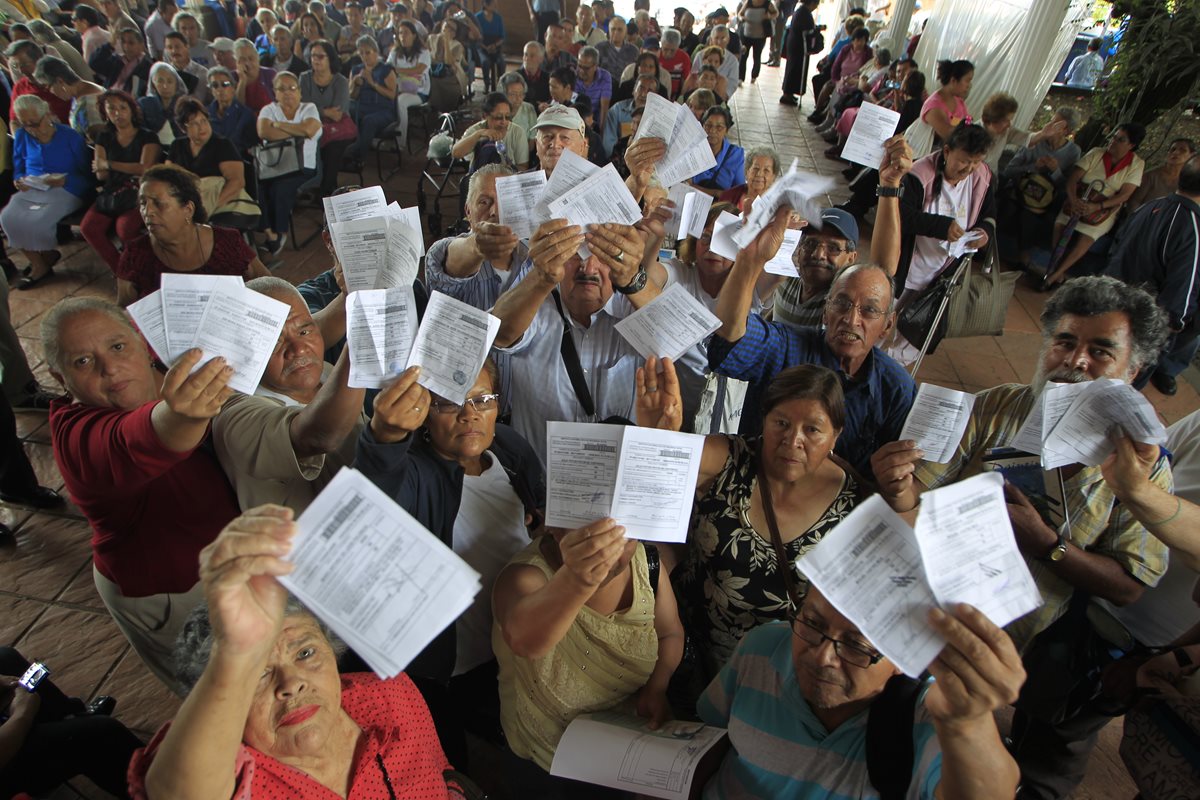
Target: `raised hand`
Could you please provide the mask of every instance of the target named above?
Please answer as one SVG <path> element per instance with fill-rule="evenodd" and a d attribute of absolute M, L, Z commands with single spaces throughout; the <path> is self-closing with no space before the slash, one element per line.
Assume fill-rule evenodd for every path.
<path fill-rule="evenodd" d="M 200 575 L 209 609 L 214 636 L 223 655 L 240 656 L 261 656 L 273 646 L 282 622 L 287 593 L 275 578 L 292 572 L 293 564 L 283 559 L 291 550 L 291 540 L 296 531 L 291 509 L 274 505 L 263 505 L 248 511 L 228 524 L 213 542 L 203 549 L 200 555 Z"/>
<path fill-rule="evenodd" d="M 899 186 L 904 175 L 910 171 L 913 163 L 913 151 L 902 133 L 885 140 L 884 146 L 885 152 L 879 168 L 879 181 L 881 186 L 895 187 Z"/>
<path fill-rule="evenodd" d="M 199 348 L 193 348 L 185 353 L 165 375 L 161 389 L 162 398 L 173 413 L 191 420 L 207 420 L 215 416 L 233 392 L 227 385 L 235 372 L 221 357 L 213 358 L 193 374 L 192 369 L 200 360 L 203 354 Z"/>
<path fill-rule="evenodd" d="M 925 705 L 931 716 L 943 723 L 967 723 L 990 717 L 994 711 L 1014 702 L 1025 679 L 1021 658 L 1008 635 L 973 606 L 960 604 L 949 614 L 939 609 L 932 610 L 929 615 L 931 626 L 948 641 L 938 657 L 928 668 L 936 680 L 925 696 Z"/>
<path fill-rule="evenodd" d="M 644 253 L 644 242 L 634 226 L 611 223 L 590 226 L 585 238 L 591 252 L 609 269 L 611 284 L 616 287 L 624 287 L 631 283 L 640 269 Z"/>
<path fill-rule="evenodd" d="M 505 265 L 511 264 L 512 255 L 519 241 L 513 233 L 510 227 L 491 222 L 484 222 L 475 227 L 474 233 L 475 245 L 484 259 L 494 264 Z"/>
<path fill-rule="evenodd" d="M 420 428 L 430 411 L 431 397 L 429 391 L 417 383 L 420 372 L 420 366 L 414 366 L 407 369 L 396 381 L 385 387 L 375 399 L 370 428 L 375 440 L 381 443 L 393 443 L 405 440 L 413 432 Z"/>
<path fill-rule="evenodd" d="M 583 232 L 579 226 L 571 225 L 564 219 L 552 219 L 539 226 L 530 239 L 529 255 L 533 263 L 533 273 L 545 284 L 556 287 L 564 275 L 566 263 L 584 242 Z"/>
<path fill-rule="evenodd" d="M 901 440 L 884 444 L 872 456 L 870 460 L 872 472 L 878 485 L 879 492 L 890 504 L 897 499 L 908 495 L 913 488 L 914 475 L 916 463 L 924 457 L 924 453 L 913 440 Z M 910 509 L 897 509 L 904 512 Z"/>
<path fill-rule="evenodd" d="M 658 162 L 665 156 L 667 148 L 665 141 L 659 138 L 645 137 L 632 143 L 628 148 L 625 155 L 625 162 L 631 176 L 641 185 L 648 183 L 651 173 Z"/>
<path fill-rule="evenodd" d="M 1159 446 L 1135 442 L 1123 433 L 1118 437 L 1114 437 L 1116 449 L 1101 465 L 1101 472 L 1106 483 L 1116 496 L 1126 502 L 1135 495 L 1139 490 L 1149 484 L 1151 472 L 1159 457 Z"/>
<path fill-rule="evenodd" d="M 570 531 L 561 538 L 558 543 L 564 570 L 582 586 L 594 590 L 603 583 L 622 554 L 628 541 L 624 537 L 625 529 L 610 518 L 604 518 L 584 527 Z M 629 539 L 628 544 L 637 544 Z"/>
<path fill-rule="evenodd" d="M 676 371 L 671 359 L 649 356 L 644 367 L 638 368 L 636 372 L 636 416 L 638 425 L 642 427 L 679 431 L 682 426 L 682 405 L 681 392 Z"/>
<path fill-rule="evenodd" d="M 773 258 L 782 244 L 791 214 L 790 208 L 780 206 L 776 211 L 771 223 L 760 232 L 751 243 L 738 253 L 738 259 L 746 258 L 750 263 L 757 264 L 760 268 Z"/>

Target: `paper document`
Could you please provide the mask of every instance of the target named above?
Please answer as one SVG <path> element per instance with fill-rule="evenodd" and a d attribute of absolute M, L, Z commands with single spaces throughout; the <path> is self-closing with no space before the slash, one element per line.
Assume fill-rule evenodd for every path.
<path fill-rule="evenodd" d="M 644 359 L 651 356 L 668 357 L 674 361 L 720 327 L 720 320 L 699 301 L 681 284 L 675 283 L 649 303 L 616 324 L 615 329 Z"/>
<path fill-rule="evenodd" d="M 536 218 L 539 224 L 550 219 L 549 203 L 557 199 L 573 187 L 577 186 L 592 175 L 600 171 L 600 168 L 572 151 L 567 150 L 561 155 L 540 196 L 535 207 Z"/>
<path fill-rule="evenodd" d="M 954 258 L 958 258 L 968 253 L 972 253 L 977 252 L 978 248 L 973 245 L 983 236 L 982 232 L 978 231 L 966 233 L 954 242 L 949 242 L 947 246 L 949 257 Z"/>
<path fill-rule="evenodd" d="M 1023 559 L 1018 553 L 1003 499 L 1003 481 L 994 473 L 985 473 L 968 480 L 925 493 L 914 531 L 876 494 L 862 503 L 796 563 L 801 571 L 842 614 L 852 621 L 872 644 L 908 675 L 916 678 L 938 654 L 946 642 L 928 625 L 927 614 L 934 606 L 969 601 L 1002 627 L 1042 602 Z M 931 500 L 932 513 L 925 513 L 929 498 L 943 492 L 947 496 Z"/>
<path fill-rule="evenodd" d="M 841 153 L 841 159 L 873 169 L 879 169 L 885 153 L 884 143 L 895 134 L 900 118 L 900 113 L 879 105 L 863 102 L 859 108 L 853 125 Z"/>
<path fill-rule="evenodd" d="M 418 382 L 431 392 L 457 404 L 462 404 L 477 378 L 500 327 L 500 319 L 488 313 L 436 291 L 431 296 L 405 368 L 418 365 L 422 368 Z"/>
<path fill-rule="evenodd" d="M 741 222 L 741 218 L 729 212 L 722 211 L 714 223 L 714 230 L 709 246 L 710 250 L 723 258 L 735 260 L 740 247 L 734 240 L 734 235 L 737 231 Z"/>
<path fill-rule="evenodd" d="M 767 273 L 798 278 L 800 273 L 795 261 L 795 252 L 800 243 L 802 236 L 802 231 L 788 228 L 784 232 L 783 241 L 775 256 L 768 261 L 764 268 Z"/>
<path fill-rule="evenodd" d="M 37 190 L 47 191 L 55 187 L 51 185 L 50 181 L 63 179 L 67 177 L 65 173 L 46 173 L 37 175 L 26 175 L 21 179 L 25 185 Z"/>
<path fill-rule="evenodd" d="M 542 222 L 538 217 L 536 210 L 537 202 L 546 186 L 546 176 L 544 171 L 537 170 L 510 176 L 496 177 L 495 190 L 498 205 L 499 223 L 509 227 L 518 239 L 528 239 Z"/>
<path fill-rule="evenodd" d="M 278 580 L 359 654 L 382 679 L 394 677 L 471 604 L 481 587 L 479 574 L 366 478 L 354 469 L 343 468 L 297 520 L 298 531 L 289 557 L 296 570 Z"/>
<path fill-rule="evenodd" d="M 913 404 L 899 437 L 902 440 L 916 440 L 917 446 L 925 452 L 924 460 L 932 463 L 947 464 L 956 451 L 966 429 L 975 399 L 975 395 L 923 382 L 919 388 Z"/>
<path fill-rule="evenodd" d="M 153 353 L 161 361 L 165 364 L 169 362 L 161 289 L 129 305 L 127 310 Z"/>
<path fill-rule="evenodd" d="M 372 289 L 382 289 L 411 284 L 417 275 L 423 242 L 419 229 L 414 231 L 404 218 L 380 215 L 348 221 L 332 223 L 329 227 L 335 251 L 343 268 L 347 290 L 351 292 Z"/>
<path fill-rule="evenodd" d="M 327 224 L 351 221 L 383 215 L 388 205 L 383 188 L 377 185 L 337 195 L 323 198 L 323 204 Z"/>
<path fill-rule="evenodd" d="M 189 349 L 193 347 L 198 327 L 211 294 L 219 285 L 233 291 L 245 287 L 242 277 L 171 273 L 164 273 L 160 280 L 162 305 L 167 352 L 163 354 L 168 365 L 172 365 Z"/>
<path fill-rule="evenodd" d="M 346 333 L 351 362 L 348 386 L 356 388 L 381 388 L 384 384 L 404 371 L 418 325 L 418 318 L 414 292 L 410 285 L 387 289 L 352 292 L 346 300 Z"/>
<path fill-rule="evenodd" d="M 796 212 L 816 229 L 820 228 L 820 213 L 824 203 L 822 199 L 834 186 L 833 178 L 800 172 L 798 168 L 798 161 L 793 161 L 791 168 L 754 202 L 744 224 L 732 237 L 739 248 L 748 246 L 760 232 L 770 224 L 779 208 L 787 207 Z"/>
<path fill-rule="evenodd" d="M 676 104 L 657 94 L 647 95 L 646 105 L 633 142 L 643 138 L 659 138 L 666 144 L 666 153 L 656 165 L 657 177 L 662 186 L 669 188 L 715 166 L 716 162 L 702 125 L 686 105 Z"/>
<path fill-rule="evenodd" d="M 585 226 L 612 222 L 631 226 L 642 219 L 641 209 L 613 165 L 609 164 L 549 203 L 548 208 L 551 219 L 565 218 L 573 225 Z"/>
<path fill-rule="evenodd" d="M 1087 382 L 1079 383 L 1047 383 L 1039 397 L 1035 398 L 1032 410 L 1014 439 L 1008 445 L 1020 451 L 1040 456 L 1044 453 L 1044 437 L 1051 431 L 1066 412 L 1077 395 L 1087 388 Z"/>
<path fill-rule="evenodd" d="M 1166 430 L 1146 397 L 1130 385 L 1116 379 L 1099 379 L 1085 384 L 1086 388 L 1078 393 L 1065 413 L 1044 437 L 1043 452 L 1043 465 L 1048 469 L 1075 463 L 1085 466 L 1098 466 L 1116 449 L 1112 437 L 1119 429 L 1135 441 L 1159 445 L 1166 444 Z"/>
<path fill-rule="evenodd" d="M 630 144 L 644 138 L 655 138 L 660 139 L 669 146 L 671 137 L 674 133 L 679 106 L 657 93 L 652 92 L 647 95 L 641 119 L 636 132 L 632 138 Z"/>
<path fill-rule="evenodd" d="M 584 423 L 548 422 L 547 427 L 547 526 L 572 529 L 584 526 L 608 516 L 627 528 L 627 536 L 648 541 L 685 542 L 704 442 L 704 436 L 637 427 Z"/>
<path fill-rule="evenodd" d="M 245 394 L 253 394 L 279 341 L 280 334 L 290 312 L 290 305 L 243 287 L 231 290 L 219 285 L 211 294 L 196 332 L 194 345 L 205 352 L 197 369 L 216 356 L 224 357 L 234 373 L 228 384 L 230 388 Z"/>
<path fill-rule="evenodd" d="M 416 233 L 420 244 L 420 256 L 424 256 L 426 252 L 423 235 L 420 209 L 416 206 L 406 208 L 402 208 L 394 201 L 387 206 L 386 215 L 391 219 L 397 219 L 406 224 L 410 229 Z"/>
<path fill-rule="evenodd" d="M 648 730 L 645 719 L 613 712 L 602 712 L 576 717 L 565 730 L 556 748 L 551 768 L 551 775 L 619 789 L 635 795 L 683 800 L 689 797 L 699 764 L 726 734 L 726 730 L 695 722 L 672 720 L 655 731 Z M 719 758 L 723 750 L 716 750 L 712 755 Z"/>
<path fill-rule="evenodd" d="M 671 220 L 666 224 L 667 234 L 678 240 L 685 239 L 690 236 L 698 238 L 702 236 L 709 211 L 714 201 L 712 196 L 696 190 L 684 183 L 678 183 L 668 191 L 668 199 L 674 203 Z"/>

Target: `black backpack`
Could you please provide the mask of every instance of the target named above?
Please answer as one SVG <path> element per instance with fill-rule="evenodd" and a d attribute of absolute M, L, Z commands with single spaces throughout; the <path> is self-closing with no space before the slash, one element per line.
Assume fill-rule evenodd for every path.
<path fill-rule="evenodd" d="M 870 783 L 880 795 L 881 800 L 901 800 L 907 795 L 915 759 L 912 731 L 916 704 L 927 680 L 916 680 L 898 674 L 889 680 L 880 696 L 873 701 L 868 712 L 866 743 L 866 758 Z"/>

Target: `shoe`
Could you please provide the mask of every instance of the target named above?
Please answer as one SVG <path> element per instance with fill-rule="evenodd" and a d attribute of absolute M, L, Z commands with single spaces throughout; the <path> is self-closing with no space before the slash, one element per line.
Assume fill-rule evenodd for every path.
<path fill-rule="evenodd" d="M 52 401 L 61 397 L 63 395 L 44 388 L 35 381 L 25 387 L 24 395 L 9 403 L 14 410 L 49 410 Z"/>
<path fill-rule="evenodd" d="M 780 104 L 786 105 L 797 106 L 798 102 L 794 96 L 790 95 L 782 95 L 779 101 Z"/>
<path fill-rule="evenodd" d="M 287 234 L 279 234 L 274 241 L 268 241 L 266 244 L 266 248 L 270 255 L 275 257 L 279 256 L 287 242 Z"/>
<path fill-rule="evenodd" d="M 42 486 L 36 486 L 28 495 L 12 494 L 0 492 L 0 501 L 7 503 L 22 505 L 41 510 L 45 510 L 60 507 L 65 503 L 63 497 L 53 490 Z"/>
<path fill-rule="evenodd" d="M 830 129 L 820 134 L 822 139 L 831 144 L 835 144 L 838 140 L 838 132 L 834 129 Z"/>
<path fill-rule="evenodd" d="M 851 164 L 851 166 L 843 170 L 841 174 L 848 180 L 852 180 L 858 173 L 861 168 L 859 166 Z"/>
<path fill-rule="evenodd" d="M 34 288 L 46 280 L 55 275 L 52 267 L 40 276 L 35 277 L 32 275 L 28 275 L 17 281 L 13 288 L 17 290 L 24 291 Z"/>
<path fill-rule="evenodd" d="M 806 118 L 811 123 L 815 125 L 819 124 L 823 119 L 825 115 L 823 110 L 815 111 Z"/>
<path fill-rule="evenodd" d="M 105 696 L 98 696 L 88 703 L 85 714 L 93 716 L 111 716 L 115 709 L 117 702 L 115 697 L 103 695 Z"/>
<path fill-rule="evenodd" d="M 778 67 L 782 65 L 779 59 L 773 59 L 767 62 L 766 66 L 771 67 Z"/>
<path fill-rule="evenodd" d="M 1160 371 L 1155 371 L 1150 378 L 1150 383 L 1161 393 L 1166 396 L 1174 396 L 1178 390 L 1176 378 Z"/>

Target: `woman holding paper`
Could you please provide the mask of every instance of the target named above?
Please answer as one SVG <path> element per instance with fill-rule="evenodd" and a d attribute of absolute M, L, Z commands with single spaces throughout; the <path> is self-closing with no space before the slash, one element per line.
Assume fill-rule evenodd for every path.
<path fill-rule="evenodd" d="M 496 423 L 499 410 L 499 374 L 489 359 L 461 406 L 434 395 L 416 383 L 420 368 L 411 368 L 375 398 L 373 418 L 359 439 L 355 466 L 481 574 L 483 589 L 467 612 L 406 669 L 429 704 L 444 749 L 456 767 L 467 768 L 466 730 L 500 743 L 500 701 L 496 684 L 497 664 L 492 647 L 492 586 L 503 567 L 530 542 L 529 526 L 542 517 L 545 498 L 544 477 L 538 458 L 528 443 L 512 428 Z"/>
<path fill-rule="evenodd" d="M 130 794 L 139 800 L 237 798 L 403 798 L 407 800 L 460 800 L 465 794 L 435 738 L 427 707 L 409 679 L 403 675 L 384 681 L 371 674 L 338 675 L 336 657 L 345 646 L 275 580 L 294 568 L 284 559 L 297 529 L 289 509 L 268 504 L 251 510 L 229 523 L 200 559 L 204 601 L 188 619 L 176 649 L 179 678 L 190 690 L 174 721 L 164 725 L 148 746 L 134 754 L 130 769 Z"/>
<path fill-rule="evenodd" d="M 733 204 L 741 215 L 748 214 L 754 201 L 775 183 L 782 172 L 778 153 L 770 146 L 758 146 L 747 151 L 745 157 L 745 183 L 727 190 L 719 195 L 718 201 Z"/>
<path fill-rule="evenodd" d="M 744 165 L 745 154 L 743 149 L 729 141 L 727 136 L 734 124 L 731 112 L 725 106 L 715 106 L 705 112 L 702 122 L 707 138 L 707 143 L 711 150 L 716 163 L 713 167 L 694 176 L 689 184 L 705 193 L 716 197 L 726 190 L 745 182 Z"/>
<path fill-rule="evenodd" d="M 146 228 L 146 234 L 126 244 L 115 272 L 117 279 L 118 303 L 125 306 L 150 294 L 159 288 L 161 275 L 166 272 L 240 276 L 245 280 L 269 274 L 266 268 L 236 230 L 207 225 L 207 216 L 196 180 L 191 174 L 175 166 L 159 165 L 147 170 L 142 178 L 138 202 Z"/>

